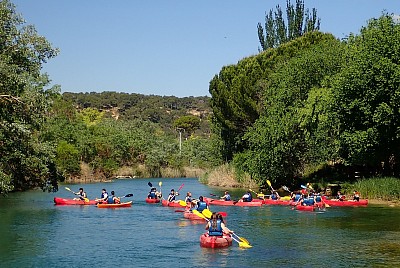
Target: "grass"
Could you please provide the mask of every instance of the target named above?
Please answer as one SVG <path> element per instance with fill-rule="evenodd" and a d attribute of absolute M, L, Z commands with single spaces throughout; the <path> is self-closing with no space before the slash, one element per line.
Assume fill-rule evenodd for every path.
<path fill-rule="evenodd" d="M 361 195 L 361 198 L 376 199 L 391 201 L 400 201 L 400 179 L 391 177 L 376 177 L 374 178 L 364 179 L 357 182 L 353 184 L 348 184 L 342 185 L 342 191 L 347 195 L 352 195 L 354 190 L 359 191 Z"/>

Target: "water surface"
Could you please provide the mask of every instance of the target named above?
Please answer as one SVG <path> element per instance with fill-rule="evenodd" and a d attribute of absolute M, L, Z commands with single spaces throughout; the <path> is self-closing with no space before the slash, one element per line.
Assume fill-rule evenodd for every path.
<path fill-rule="evenodd" d="M 144 200 L 150 188 L 147 184 L 148 179 L 136 179 L 132 180 L 116 180 L 111 183 L 104 183 L 81 185 L 64 185 L 76 191 L 83 186 L 90 198 L 100 196 L 102 188 L 115 191 L 119 197 L 133 192 L 134 197 L 125 199 L 134 201 L 132 208 L 108 209 L 99 209 L 94 206 L 54 206 L 53 201 L 54 196 L 70 198 L 74 196 L 61 185 L 58 193 L 45 193 L 38 191 L 11 194 L 5 198 L 0 198 L 0 267 L 93 267 L 98 266 L 125 267 L 282 267 L 400 267 L 400 208 L 373 206 L 354 208 L 329 208 L 325 211 L 312 213 L 292 210 L 288 207 L 274 206 L 250 207 L 211 207 L 211 210 L 228 212 L 227 223 L 228 227 L 251 242 L 254 248 L 241 250 L 236 243 L 230 248 L 217 250 L 200 248 L 199 237 L 204 231 L 204 225 L 184 219 L 182 213 L 175 212 L 176 208 L 168 208 L 155 204 L 147 204 Z M 184 183 L 181 193 L 182 199 L 187 191 L 191 191 L 194 197 L 212 194 L 222 195 L 223 189 L 212 188 L 201 184 L 195 179 L 163 179 L 162 190 L 165 197 L 172 188 L 176 190 Z M 243 191 L 238 190 L 232 193 L 236 197 L 243 195 Z M 151 179 L 152 184 L 158 187 L 159 179 Z"/>

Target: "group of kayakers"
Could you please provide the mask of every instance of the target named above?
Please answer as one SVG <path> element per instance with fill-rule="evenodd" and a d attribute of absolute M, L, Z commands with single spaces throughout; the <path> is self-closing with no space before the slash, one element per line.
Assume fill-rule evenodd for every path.
<path fill-rule="evenodd" d="M 110 193 L 109 195 L 105 188 L 102 189 L 101 197 L 95 199 L 96 202 L 104 204 L 120 204 L 120 198 L 115 196 L 115 192 L 113 191 L 111 191 L 111 195 Z M 74 194 L 78 196 L 78 198 L 74 198 L 74 200 L 83 200 L 88 198 L 86 193 L 83 188 L 79 188 L 79 190 L 78 192 L 74 192 Z"/>

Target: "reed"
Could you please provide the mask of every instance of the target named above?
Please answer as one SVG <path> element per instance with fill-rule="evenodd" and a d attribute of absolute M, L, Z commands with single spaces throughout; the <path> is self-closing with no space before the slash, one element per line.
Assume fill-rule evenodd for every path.
<path fill-rule="evenodd" d="M 381 177 L 376 177 L 372 178 L 360 180 L 353 184 L 342 185 L 342 189 L 346 195 L 352 195 L 354 190 L 359 191 L 361 195 L 361 198 L 376 199 L 391 201 L 400 201 L 400 179 L 391 177 L 387 177 L 379 178 Z"/>

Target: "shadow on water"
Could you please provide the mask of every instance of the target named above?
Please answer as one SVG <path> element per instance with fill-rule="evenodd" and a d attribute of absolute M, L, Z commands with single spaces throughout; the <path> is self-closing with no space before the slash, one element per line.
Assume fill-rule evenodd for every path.
<path fill-rule="evenodd" d="M 229 228 L 252 243 L 252 249 L 241 249 L 235 241 L 231 248 L 221 249 L 208 249 L 199 247 L 199 237 L 204 232 L 205 222 L 185 220 L 182 212 L 175 212 L 176 208 L 169 208 L 156 204 L 147 204 L 144 200 L 149 190 L 148 180 L 137 179 L 133 180 L 117 180 L 111 183 L 104 183 L 81 185 L 67 185 L 74 191 L 83 186 L 91 199 L 100 195 L 102 187 L 116 191 L 117 196 L 133 193 L 133 207 L 120 209 L 99 209 L 94 206 L 54 206 L 53 196 L 72 198 L 71 194 L 60 187 L 60 191 L 54 194 L 32 191 L 24 193 L 16 193 L 0 200 L 0 258 L 2 267 L 68 267 L 89 266 L 147 267 L 155 265 L 163 267 L 308 267 L 400 267 L 400 226 L 398 222 L 400 215 L 400 209 L 396 208 L 370 206 L 362 208 L 330 208 L 321 212 L 300 212 L 285 206 L 239 207 L 210 207 L 215 211 L 225 211 L 228 215 L 226 219 Z M 165 197 L 172 188 L 177 189 L 184 182 L 180 198 L 184 198 L 186 191 L 191 191 L 194 196 L 214 194 L 221 195 L 224 190 L 208 187 L 199 183 L 194 179 L 164 179 L 162 189 Z M 237 190 L 233 196 L 241 196 L 241 191 Z M 153 185 L 158 185 L 159 179 L 153 179 Z"/>

